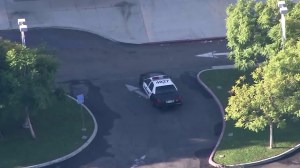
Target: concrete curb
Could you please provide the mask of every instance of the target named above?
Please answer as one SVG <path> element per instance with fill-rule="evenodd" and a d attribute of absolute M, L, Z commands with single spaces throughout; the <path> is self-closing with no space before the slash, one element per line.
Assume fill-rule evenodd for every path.
<path fill-rule="evenodd" d="M 300 149 L 300 144 L 299 144 L 294 147 L 278 155 L 274 156 L 270 158 L 265 159 L 253 162 L 237 164 L 235 165 L 226 165 L 226 167 L 247 167 L 256 166 L 264 164 L 273 162 L 278 160 L 290 154 L 291 154 L 297 150 Z"/>
<path fill-rule="evenodd" d="M 207 69 L 200 71 L 197 75 L 197 79 L 200 84 L 211 94 L 213 98 L 216 102 L 218 106 L 220 111 L 221 111 L 223 120 L 223 124 L 222 131 L 216 145 L 215 146 L 209 158 L 209 164 L 215 167 L 221 168 L 225 166 L 221 164 L 219 164 L 213 161 L 213 158 L 220 143 L 223 137 L 226 125 L 225 118 L 224 120 L 225 113 L 224 108 L 220 101 L 210 88 L 200 79 L 201 72 L 202 73 L 206 71 L 212 70 L 214 69 Z"/>
<path fill-rule="evenodd" d="M 166 41 L 160 41 L 154 42 L 140 43 L 143 44 L 147 45 L 150 44 L 148 45 L 154 44 L 158 44 L 173 43 L 182 43 L 186 42 L 201 41 L 209 41 L 222 40 L 226 40 L 226 36 L 221 36 L 219 37 L 211 37 L 207 38 L 191 39 L 176 40 Z"/>
<path fill-rule="evenodd" d="M 59 158 L 55 159 L 51 161 L 35 165 L 24 167 L 22 168 L 39 168 L 51 165 L 57 163 L 61 162 L 70 158 L 74 156 L 83 150 L 92 142 L 96 135 L 98 130 L 98 125 L 96 120 L 91 111 L 83 104 L 82 105 L 88 112 L 91 116 L 93 120 L 94 124 L 95 125 L 94 130 L 92 134 L 88 140 L 80 147 L 74 151 L 69 154 Z M 66 95 L 70 98 L 75 101 L 77 101 L 76 99 L 68 95 Z"/>
<path fill-rule="evenodd" d="M 205 72 L 206 71 L 222 69 L 232 69 L 235 67 L 232 65 L 225 65 L 221 66 L 214 66 L 210 69 L 206 69 L 201 71 L 197 74 L 197 79 L 200 84 L 211 94 L 213 98 L 217 103 L 222 114 L 223 119 L 223 126 L 222 131 L 220 135 L 220 137 L 209 158 L 209 164 L 215 167 L 221 168 L 226 167 L 239 167 L 237 168 L 243 167 L 247 167 L 256 166 L 273 162 L 283 158 L 284 157 L 291 154 L 297 150 L 300 149 L 300 144 L 299 144 L 292 148 L 278 155 L 265 159 L 257 161 L 246 163 L 237 164 L 233 165 L 224 165 L 216 163 L 213 159 L 213 158 L 215 155 L 217 149 L 224 135 L 226 124 L 224 117 L 225 113 L 223 105 L 221 103 L 217 97 L 212 91 L 200 78 L 201 73 Z"/>

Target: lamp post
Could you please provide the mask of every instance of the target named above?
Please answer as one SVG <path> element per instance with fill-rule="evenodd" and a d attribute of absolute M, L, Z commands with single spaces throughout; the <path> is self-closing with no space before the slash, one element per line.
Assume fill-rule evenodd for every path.
<path fill-rule="evenodd" d="M 22 45 L 24 46 L 26 45 L 25 40 L 25 33 L 23 33 L 27 31 L 27 25 L 25 25 L 25 20 L 23 17 L 22 19 L 18 19 L 19 31 L 20 29 L 21 35 Z M 26 117 L 25 123 L 23 125 L 24 128 L 30 128 L 30 122 L 29 117 Z"/>
<path fill-rule="evenodd" d="M 281 19 L 280 22 L 281 20 L 282 35 L 282 44 L 284 47 L 284 43 L 286 39 L 286 35 L 285 22 L 285 16 L 284 16 L 288 11 L 287 7 L 285 5 L 285 1 L 278 1 L 278 3 L 279 11 L 281 15 Z"/>
<path fill-rule="evenodd" d="M 25 46 L 26 44 L 25 37 L 25 33 L 28 29 L 26 23 L 25 25 L 25 20 L 23 17 L 22 19 L 18 19 L 19 31 L 20 29 L 21 35 L 22 45 Z"/>

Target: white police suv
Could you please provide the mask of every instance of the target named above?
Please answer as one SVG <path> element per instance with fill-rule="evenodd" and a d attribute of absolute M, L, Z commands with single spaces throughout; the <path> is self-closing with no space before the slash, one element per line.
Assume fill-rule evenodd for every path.
<path fill-rule="evenodd" d="M 141 88 L 143 89 L 155 107 L 164 107 L 169 106 L 180 105 L 182 104 L 182 100 L 178 92 L 177 88 L 169 76 L 162 72 L 151 72 L 140 75 L 140 79 L 139 83 Z"/>

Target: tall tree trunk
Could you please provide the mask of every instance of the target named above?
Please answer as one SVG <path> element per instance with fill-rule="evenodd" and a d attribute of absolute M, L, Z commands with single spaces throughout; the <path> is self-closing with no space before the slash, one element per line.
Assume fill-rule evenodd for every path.
<path fill-rule="evenodd" d="M 269 148 L 272 149 L 273 147 L 273 124 L 271 121 L 269 125 L 270 129 L 270 137 Z"/>
<path fill-rule="evenodd" d="M 28 112 L 28 108 L 27 105 L 25 109 L 26 115 L 26 121 L 28 125 L 28 127 L 30 131 L 31 135 L 33 139 L 36 139 L 36 136 L 33 128 L 31 122 L 30 117 Z"/>

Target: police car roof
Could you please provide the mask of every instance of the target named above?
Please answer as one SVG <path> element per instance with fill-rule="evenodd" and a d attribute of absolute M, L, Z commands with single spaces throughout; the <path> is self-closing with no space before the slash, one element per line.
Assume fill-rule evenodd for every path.
<path fill-rule="evenodd" d="M 160 76 L 155 76 L 151 77 L 152 80 L 155 86 L 162 86 L 169 85 L 173 85 L 173 83 L 170 78 L 169 76 L 165 75 L 158 75 Z"/>
<path fill-rule="evenodd" d="M 157 75 L 150 78 L 154 81 L 165 79 L 167 79 L 171 78 L 166 75 Z"/>

